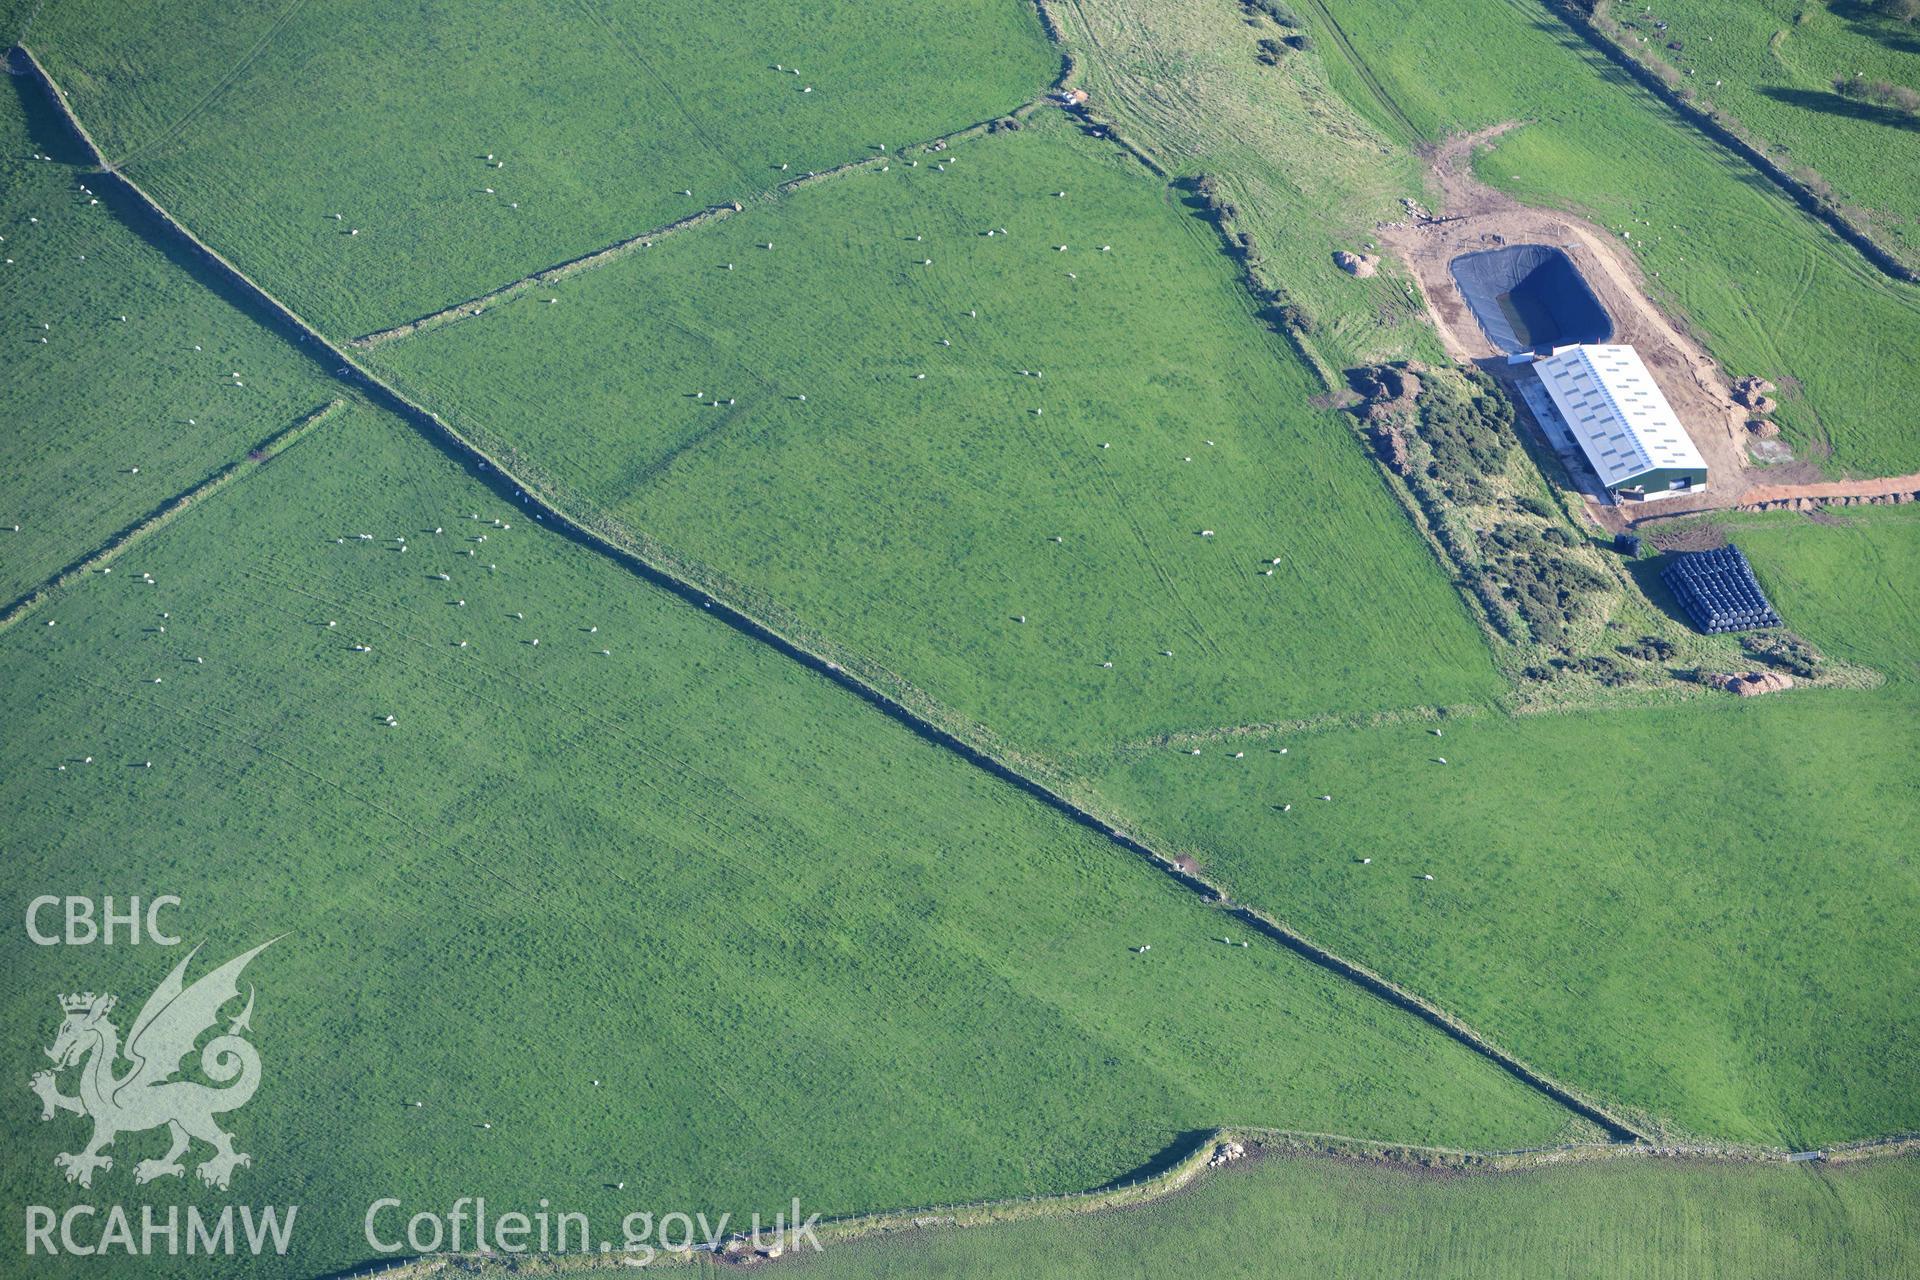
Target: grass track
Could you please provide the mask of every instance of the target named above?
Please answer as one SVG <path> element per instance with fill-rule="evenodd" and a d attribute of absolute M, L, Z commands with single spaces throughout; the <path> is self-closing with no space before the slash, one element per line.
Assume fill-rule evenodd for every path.
<path fill-rule="evenodd" d="M 702 439 L 691 439 L 680 456 L 668 458 L 658 474 L 668 474 L 680 464 L 680 457 L 687 459 L 699 459 L 713 440 L 717 441 L 733 428 L 732 418 L 727 419 L 721 431 Z M 414 835 L 419 835 L 431 829 L 430 825 L 421 825 L 405 814 L 405 807 L 394 804 L 383 804 L 377 800 L 369 800 L 369 809 L 376 810 L 386 818 L 397 823 Z M 726 1095 L 726 1102 L 739 1111 L 751 1111 L 751 1102 L 747 1102 L 747 1098 L 751 1098 L 751 1093 L 744 1098 L 736 1087 L 735 1090 L 722 1090 Z M 299 770 L 308 766 L 301 766 L 299 757 L 283 752 L 272 757 L 291 770 Z M 475 857 L 470 864 L 470 875 L 497 875 L 497 871 L 488 871 L 483 861 Z M 767 374 L 755 368 L 747 368 L 746 372 L 760 376 L 762 383 L 769 390 L 778 390 L 778 384 L 769 379 Z M 332 789 L 338 793 L 359 798 L 357 791 L 349 791 L 348 786 L 334 778 Z M 496 705 L 502 717 L 508 715 L 507 709 L 515 705 L 515 700 L 504 699 Z M 1186 604 L 1178 600 L 1174 581 L 1167 577 L 1165 586 L 1177 604 Z M 678 763 L 674 758 L 660 758 L 660 768 L 675 768 Z M 106 685 L 100 685 L 81 679 L 80 684 L 101 691 L 106 691 Z M 562 739 L 568 743 L 588 743 L 588 737 L 572 737 L 572 739 Z M 211 720 L 205 720 L 204 725 L 217 725 L 219 719 L 210 712 Z M 558 797 L 565 789 L 557 785 L 551 794 Z M 520 885 L 513 885 L 510 880 L 507 884 L 508 889 L 525 889 Z M 1879 1103 L 1869 1097 L 1864 1104 L 1870 1107 Z M 258 734 L 265 738 L 265 725 L 260 725 Z M 263 748 L 267 754 L 273 754 L 274 747 Z M 324 773 L 320 774 L 315 781 L 324 781 Z M 1856 1101 L 1850 1098 L 1845 1105 L 1851 1106 Z M 785 231 L 781 236 L 781 244 L 785 244 Z M 1230 287 L 1223 296 L 1231 294 Z M 320 806 L 315 806 L 315 812 L 319 812 Z M 272 585 L 285 585 L 283 581 Z"/>
<path fill-rule="evenodd" d="M 1260 245 L 1259 277 L 1313 317 L 1306 341 L 1335 368 L 1412 355 L 1437 359 L 1441 351 L 1418 301 L 1406 295 L 1407 280 L 1389 263 L 1374 279 L 1358 280 L 1336 268 L 1331 254 L 1340 249 L 1364 249 L 1375 224 L 1402 215 L 1399 198 L 1422 194 L 1420 163 L 1405 146 L 1416 132 L 1349 104 L 1331 82 L 1348 64 L 1313 52 L 1292 52 L 1271 67 L 1258 61 L 1260 39 L 1286 38 L 1290 32 L 1225 0 L 1050 0 L 1049 5 L 1095 109 L 1178 178 L 1209 177 L 1238 211 L 1237 226 L 1250 232 Z"/>
<path fill-rule="evenodd" d="M 1304 7 L 1322 23 L 1339 53 L 1340 59 L 1365 86 L 1368 95 L 1380 110 L 1403 144 L 1412 145 L 1423 140 L 1421 130 L 1405 112 L 1387 89 L 1372 72 L 1365 59 L 1354 46 L 1332 11 L 1320 0 L 1304 0 Z"/>

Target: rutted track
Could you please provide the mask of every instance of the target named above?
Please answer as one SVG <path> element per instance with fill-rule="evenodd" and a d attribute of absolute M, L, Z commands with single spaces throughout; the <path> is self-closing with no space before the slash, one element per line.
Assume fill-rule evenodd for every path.
<path fill-rule="evenodd" d="M 1414 145 L 1422 140 L 1424 135 L 1375 76 L 1323 0 L 1304 0 L 1305 5 L 1323 26 L 1342 55 L 1382 108 L 1405 132 L 1404 141 Z"/>
<path fill-rule="evenodd" d="M 934 745 L 940 746 L 1144 860 L 1278 944 L 1426 1023 L 1622 1143 L 1648 1140 L 1640 1129 L 1505 1051 L 1447 1012 L 1363 966 L 1331 952 L 1285 924 L 1249 907 L 1229 903 L 1224 892 L 1207 880 L 1179 869 L 1171 858 L 909 705 L 753 616 L 716 597 L 680 573 L 548 503 L 513 474 L 435 414 L 405 398 L 204 242 L 105 160 L 59 86 L 27 47 L 16 47 L 108 181 L 115 182 L 209 262 L 236 281 L 304 342 L 317 345 L 341 361 L 336 375 L 376 403 L 400 415 L 502 497 L 536 510 L 548 527 L 617 562 L 646 581 L 702 609 L 852 693 Z"/>
<path fill-rule="evenodd" d="M 185 111 L 164 125 L 148 139 L 131 147 L 116 163 L 124 166 L 131 165 L 144 155 L 173 140 L 186 125 L 224 95 L 237 82 L 299 14 L 308 0 L 292 0 L 248 50 L 228 68 L 221 78 Z"/>

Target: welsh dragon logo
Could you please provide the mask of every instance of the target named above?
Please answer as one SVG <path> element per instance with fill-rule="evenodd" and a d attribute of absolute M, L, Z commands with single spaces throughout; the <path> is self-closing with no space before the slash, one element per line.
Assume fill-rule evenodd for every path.
<path fill-rule="evenodd" d="M 43 1122 L 66 1110 L 93 1119 L 93 1136 L 82 1150 L 54 1157 L 68 1180 L 90 1188 L 95 1170 L 112 1170 L 113 1159 L 102 1152 L 120 1135 L 167 1126 L 172 1143 L 164 1158 L 140 1160 L 135 1167 L 135 1183 L 185 1174 L 181 1159 L 195 1138 L 213 1148 L 211 1157 L 196 1167 L 205 1184 L 227 1190 L 235 1167 L 250 1164 L 250 1156 L 234 1149 L 234 1135 L 224 1131 L 214 1117 L 243 1107 L 253 1097 L 262 1075 L 259 1054 L 243 1034 L 250 1029 L 254 993 L 249 985 L 245 1008 L 199 1051 L 200 1072 L 224 1088 L 176 1078 L 203 1034 L 218 1023 L 221 1009 L 239 996 L 238 976 L 271 940 L 185 986 L 184 975 L 198 948 L 183 959 L 145 1002 L 122 1048 L 117 1027 L 108 1017 L 117 1004 L 113 995 L 88 992 L 60 997 L 65 1020 L 47 1054 L 56 1065 L 33 1076 L 30 1087 L 41 1098 Z M 58 1073 L 79 1065 L 76 1097 L 59 1092 Z M 115 1074 L 123 1057 L 130 1065 L 123 1074 Z"/>

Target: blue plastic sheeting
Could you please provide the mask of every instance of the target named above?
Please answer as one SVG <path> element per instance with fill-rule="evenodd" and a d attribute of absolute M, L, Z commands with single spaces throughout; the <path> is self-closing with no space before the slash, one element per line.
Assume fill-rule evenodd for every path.
<path fill-rule="evenodd" d="M 1455 257 L 1448 267 L 1458 289 L 1488 339 L 1502 352 L 1547 352 L 1560 346 L 1608 342 L 1613 334 L 1613 322 L 1570 258 L 1559 248 L 1529 243 Z"/>

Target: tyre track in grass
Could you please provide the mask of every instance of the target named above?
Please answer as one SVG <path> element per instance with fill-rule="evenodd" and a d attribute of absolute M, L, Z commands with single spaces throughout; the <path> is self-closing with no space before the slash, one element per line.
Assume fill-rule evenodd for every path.
<path fill-rule="evenodd" d="M 378 405 L 393 411 L 500 497 L 537 511 L 548 528 L 628 569 L 634 575 L 771 648 L 865 702 L 931 744 L 939 746 L 1149 864 L 1255 932 L 1443 1034 L 1619 1142 L 1647 1142 L 1647 1134 L 1628 1121 L 1501 1048 L 1449 1012 L 1358 963 L 1330 951 L 1278 919 L 1230 900 L 1222 888 L 1181 868 L 1168 856 L 1015 764 L 984 727 L 961 720 L 890 673 L 849 655 L 859 674 L 800 639 L 795 638 L 709 592 L 699 583 L 698 568 L 681 563 L 643 534 L 617 524 L 594 528 L 551 505 L 478 445 L 437 416 L 406 399 L 199 238 L 131 180 L 107 164 L 59 86 L 26 47 L 15 46 L 107 179 L 116 183 L 184 241 L 241 286 L 303 342 L 314 343 L 341 361 L 336 375 Z"/>
<path fill-rule="evenodd" d="M 141 695 L 135 698 L 160 718 L 195 726 L 218 739 L 240 742 L 251 751 L 313 781 L 346 799 L 351 805 L 379 815 L 416 838 L 414 844 L 402 846 L 389 838 L 380 838 L 397 866 L 404 861 L 405 855 L 419 848 L 441 848 L 466 862 L 477 871 L 498 881 L 507 889 L 525 896 L 528 886 L 517 884 L 475 857 L 431 835 L 392 810 L 346 785 L 257 740 L 262 730 L 230 715 L 222 717 L 168 705 L 151 696 Z M 98 691 L 102 699 L 129 700 L 123 689 L 92 677 L 76 674 L 71 678 Z M 196 751 L 197 735 L 180 739 L 188 752 Z"/>
<path fill-rule="evenodd" d="M 383 644 L 375 659 L 392 656 L 412 673 L 416 689 L 435 688 L 450 697 L 490 706 L 505 721 L 515 717 L 514 707 L 486 687 L 490 682 L 510 688 L 522 701 L 567 711 L 573 726 L 560 741 L 589 753 L 615 743 L 648 767 L 634 772 L 630 780 L 663 799 L 662 807 L 696 820 L 709 837 L 704 852 L 716 863 L 725 864 L 744 879 L 751 879 L 754 869 L 731 853 L 731 834 L 713 817 L 716 806 L 731 815 L 756 813 L 748 797 L 725 776 L 684 757 L 668 754 L 631 728 L 626 713 L 644 713 L 644 705 L 618 696 L 586 704 L 498 659 L 488 659 L 483 648 L 456 674 L 423 665 L 422 656 L 450 642 L 407 630 L 404 619 L 389 619 L 390 606 L 363 616 L 357 626 L 403 643 Z M 359 599 L 338 599 L 311 590 L 303 580 L 282 578 L 254 568 L 241 574 L 272 589 L 261 597 L 261 608 L 290 595 L 323 604 L 329 616 L 353 619 L 361 610 Z M 719 796 L 718 806 L 687 802 L 663 778 L 694 782 L 696 792 Z M 779 843 L 764 818 L 755 816 L 753 823 L 769 833 L 769 843 Z M 415 829 L 425 841 L 432 837 Z"/>
<path fill-rule="evenodd" d="M 1105 462 L 1092 468 L 1089 488 L 1082 490 L 1076 470 L 1071 481 L 1076 499 L 1090 493 L 1110 508 L 1114 521 L 1127 527 L 1129 549 L 1137 566 L 1159 583 L 1183 620 L 1187 637 L 1206 651 L 1220 657 L 1220 651 L 1181 590 L 1176 578 L 1161 562 L 1137 514 L 1137 504 L 1124 498 Z M 1035 414 L 1019 412 L 1013 396 L 1008 396 L 1009 409 L 1015 412 L 1022 440 L 1043 466 L 1051 466 L 1050 458 L 1065 446 L 1035 429 Z M 904 286 L 926 300 L 930 310 L 959 312 L 959 302 L 948 300 L 922 273 L 906 271 L 899 278 Z M 999 329 L 993 328 L 981 347 L 1007 368 L 1019 367 L 1019 357 L 999 340 Z"/>
<path fill-rule="evenodd" d="M 659 74 L 644 52 L 639 41 L 616 25 L 593 0 L 576 0 L 575 7 L 606 32 L 610 44 L 625 54 L 669 99 L 689 130 L 700 139 L 710 154 L 733 169 L 744 184 L 752 184 L 752 173 L 712 137 L 701 118 L 688 105 L 683 97 L 669 80 Z"/>
<path fill-rule="evenodd" d="M 148 140 L 133 146 L 114 163 L 128 167 L 141 157 L 176 137 L 185 126 L 227 92 L 245 74 L 272 43 L 291 23 L 308 0 L 293 0 L 290 4 L 239 60 L 198 100 L 173 120 L 166 123 Z"/>
<path fill-rule="evenodd" d="M 1424 135 L 1377 78 L 1365 60 L 1354 46 L 1323 0 L 1302 0 L 1303 5 L 1313 13 L 1340 52 L 1343 60 L 1349 64 L 1376 102 L 1404 132 L 1403 141 L 1414 146 L 1424 140 Z"/>

